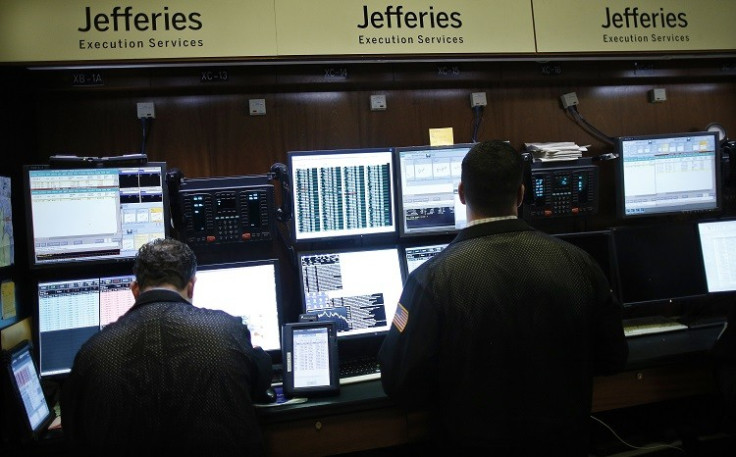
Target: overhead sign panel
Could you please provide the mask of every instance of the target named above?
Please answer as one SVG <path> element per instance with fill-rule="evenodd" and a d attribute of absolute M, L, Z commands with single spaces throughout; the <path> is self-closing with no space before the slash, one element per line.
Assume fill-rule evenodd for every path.
<path fill-rule="evenodd" d="M 273 0 L 219 0 L 215 2 L 199 2 L 183 0 L 154 1 L 130 0 L 124 2 L 105 0 L 88 1 L 76 0 L 0 0 L 0 62 L 93 61 L 144 59 L 170 59 L 216 57 L 272 56 L 276 54 L 275 27 Z"/>
<path fill-rule="evenodd" d="M 275 0 L 278 37 L 278 55 L 370 55 L 476 53 L 535 53 L 533 24 L 530 1 L 512 0 L 405 0 L 401 1 L 379 0 L 324 0 L 316 1 L 294 0 Z"/>
<path fill-rule="evenodd" d="M 733 24 L 736 14 L 736 0 L 605 0 L 601 1 L 581 0 L 533 0 L 537 48 L 537 52 L 623 52 L 654 51 L 673 52 L 731 50 L 736 49 L 736 29 Z"/>

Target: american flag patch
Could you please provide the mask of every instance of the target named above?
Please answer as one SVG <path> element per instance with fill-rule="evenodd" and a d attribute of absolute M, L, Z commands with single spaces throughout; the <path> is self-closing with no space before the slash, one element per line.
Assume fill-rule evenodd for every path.
<path fill-rule="evenodd" d="M 408 310 L 399 303 L 398 303 L 396 311 L 393 320 L 393 324 L 400 332 L 404 332 L 403 331 L 408 321 L 408 314 L 409 314 Z"/>

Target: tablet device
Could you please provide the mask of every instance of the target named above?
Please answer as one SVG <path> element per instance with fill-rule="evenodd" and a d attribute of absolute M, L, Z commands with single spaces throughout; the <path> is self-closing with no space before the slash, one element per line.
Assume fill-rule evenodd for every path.
<path fill-rule="evenodd" d="M 337 324 L 333 321 L 304 322 L 288 323 L 284 325 L 282 333 L 282 350 L 283 384 L 284 394 L 288 397 L 305 397 L 329 395 L 335 395 L 339 393 L 339 369 L 337 343 Z"/>
<path fill-rule="evenodd" d="M 14 422 L 18 423 L 21 434 L 19 439 L 24 442 L 38 439 L 47 431 L 49 426 L 55 418 L 55 413 L 49 406 L 45 397 L 36 365 L 32 357 L 32 347 L 29 340 L 25 340 L 3 354 L 5 383 L 8 387 L 11 405 L 16 413 Z"/>

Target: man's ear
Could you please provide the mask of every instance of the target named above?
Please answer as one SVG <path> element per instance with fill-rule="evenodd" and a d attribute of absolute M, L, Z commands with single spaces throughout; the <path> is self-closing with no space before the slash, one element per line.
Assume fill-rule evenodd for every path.
<path fill-rule="evenodd" d="M 525 185 L 522 183 L 519 188 L 517 192 L 517 207 L 519 207 L 524 203 Z"/>
<path fill-rule="evenodd" d="M 465 199 L 464 190 L 464 186 L 462 181 L 460 181 L 458 185 L 458 196 L 460 200 L 461 203 L 465 205 L 466 204 Z"/>
<path fill-rule="evenodd" d="M 130 289 L 133 295 L 136 300 L 140 294 L 140 286 L 138 282 L 134 280 L 130 285 Z"/>
<path fill-rule="evenodd" d="M 194 287 L 196 280 L 196 276 L 194 277 L 188 281 L 186 289 L 187 293 L 187 297 L 191 300 L 193 297 L 193 293 Z"/>

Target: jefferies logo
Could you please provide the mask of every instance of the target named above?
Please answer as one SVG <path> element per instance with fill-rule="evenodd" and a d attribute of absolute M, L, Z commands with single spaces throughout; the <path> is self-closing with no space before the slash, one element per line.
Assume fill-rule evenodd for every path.
<path fill-rule="evenodd" d="M 94 12 L 91 7 L 87 6 L 84 13 L 83 26 L 78 28 L 78 31 L 83 32 L 95 31 L 99 32 L 116 31 L 169 31 L 200 30 L 203 26 L 200 12 L 191 12 L 187 13 L 169 10 L 168 6 L 164 6 L 162 11 L 151 12 L 135 11 L 132 6 L 114 6 L 110 12 Z"/>

